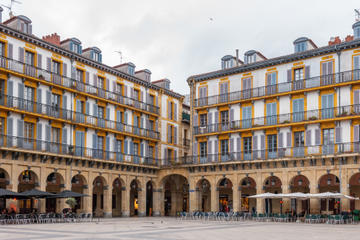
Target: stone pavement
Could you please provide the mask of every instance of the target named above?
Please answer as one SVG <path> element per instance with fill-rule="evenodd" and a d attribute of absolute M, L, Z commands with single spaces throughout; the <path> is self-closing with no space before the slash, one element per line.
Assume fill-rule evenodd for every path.
<path fill-rule="evenodd" d="M 260 223 L 251 221 L 241 222 L 217 222 L 187 221 L 182 221 L 171 218 L 117 218 L 113 219 L 103 219 L 99 222 L 83 223 L 51 224 L 16 225 L 0 226 L 0 239 L 5 239 L 9 240 L 18 239 L 81 239 L 117 239 L 132 240 L 136 239 L 147 240 L 186 240 L 190 239 L 203 240 L 219 239 L 223 240 L 232 239 L 250 240 L 266 239 L 287 240 L 292 239 L 301 240 L 306 239 L 327 240 L 358 239 L 360 232 L 360 225 L 338 225 L 316 224 L 280 223 Z"/>

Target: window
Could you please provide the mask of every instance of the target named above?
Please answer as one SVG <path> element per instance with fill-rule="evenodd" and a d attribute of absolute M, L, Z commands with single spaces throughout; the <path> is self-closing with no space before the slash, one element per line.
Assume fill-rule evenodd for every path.
<path fill-rule="evenodd" d="M 83 73 L 84 73 L 82 70 L 78 69 L 76 69 L 76 80 L 82 82 L 84 81 L 83 77 Z"/>
<path fill-rule="evenodd" d="M 3 135 L 4 133 L 4 129 L 5 119 L 1 117 L 0 118 L 0 134 Z"/>
<path fill-rule="evenodd" d="M 169 126 L 168 129 L 169 133 L 168 131 L 168 143 L 173 143 L 173 138 L 174 126 L 170 125 L 167 126 Z"/>
<path fill-rule="evenodd" d="M 304 132 L 302 131 L 300 132 L 294 132 L 294 147 L 303 147 L 304 145 Z"/>
<path fill-rule="evenodd" d="M 268 135 L 267 137 L 268 143 L 267 148 L 268 146 L 268 157 L 270 158 L 274 158 L 276 157 L 277 147 L 277 135 L 275 134 L 273 135 Z"/>
<path fill-rule="evenodd" d="M 360 38 L 360 26 L 359 26 L 355 28 L 354 31 L 354 39 L 356 39 Z"/>
<path fill-rule="evenodd" d="M 25 85 L 24 91 L 25 89 L 24 95 L 24 99 L 30 101 L 34 101 L 34 88 L 26 86 Z"/>
<path fill-rule="evenodd" d="M 105 110 L 104 112 L 104 107 L 98 106 L 98 116 L 95 116 L 101 119 L 104 119 L 105 118 L 104 115 Z"/>
<path fill-rule="evenodd" d="M 296 54 L 298 52 L 302 52 L 307 50 L 307 42 L 303 41 L 305 42 L 300 42 L 295 44 L 295 50 Z"/>
<path fill-rule="evenodd" d="M 139 90 L 134 89 L 133 93 L 134 91 L 134 99 L 136 100 L 140 100 L 140 97 Z"/>
<path fill-rule="evenodd" d="M 252 124 L 252 107 L 250 106 L 246 106 L 248 107 L 243 107 L 242 110 L 242 128 L 250 128 Z"/>
<path fill-rule="evenodd" d="M 330 129 L 323 129 L 323 144 L 322 149 L 324 154 L 333 154 L 334 152 L 334 129 L 332 128 L 328 128 Z"/>
<path fill-rule="evenodd" d="M 167 157 L 168 159 L 172 158 L 172 151 L 173 153 L 172 149 L 169 149 L 168 147 L 167 152 Z"/>
<path fill-rule="evenodd" d="M 27 139 L 33 139 L 34 135 L 34 124 L 29 122 L 24 122 L 24 138 Z"/>
<path fill-rule="evenodd" d="M 221 146 L 220 145 L 221 151 L 221 155 L 228 155 L 229 151 L 228 141 L 226 138 L 225 140 L 221 140 L 220 142 Z"/>
<path fill-rule="evenodd" d="M 100 53 L 93 52 L 93 55 L 94 59 L 93 60 L 100 62 Z"/>
<path fill-rule="evenodd" d="M 52 61 L 52 67 L 53 73 L 60 75 L 61 74 L 60 71 L 60 63 L 56 61 Z"/>
<path fill-rule="evenodd" d="M 148 149 L 148 154 L 150 158 L 153 158 L 154 154 L 154 147 L 153 146 L 149 146 Z"/>
<path fill-rule="evenodd" d="M 170 101 L 168 101 L 168 115 L 169 119 L 174 120 L 174 103 Z"/>
<path fill-rule="evenodd" d="M 28 65 L 34 66 L 35 65 L 34 56 L 35 56 L 34 53 L 27 51 L 25 53 L 25 63 Z"/>
<path fill-rule="evenodd" d="M 154 121 L 153 120 L 149 120 L 149 123 L 148 130 L 152 131 L 153 129 L 154 131 Z"/>
<path fill-rule="evenodd" d="M 120 84 L 117 83 L 115 92 L 121 95 L 123 95 L 123 86 L 124 85 Z"/>
<path fill-rule="evenodd" d="M 58 128 L 53 127 L 51 130 L 51 142 L 56 143 L 60 143 L 60 129 Z"/>
<path fill-rule="evenodd" d="M 100 136 L 97 136 L 97 149 L 102 150 L 103 150 L 104 144 L 104 137 Z"/>
<path fill-rule="evenodd" d="M 275 125 L 277 121 L 277 102 L 273 102 L 271 103 L 267 103 L 266 106 L 266 124 L 269 125 Z"/>
<path fill-rule="evenodd" d="M 296 68 L 298 69 L 294 69 L 294 80 L 296 81 L 303 80 L 304 78 L 304 68 Z"/>
<path fill-rule="evenodd" d="M 200 145 L 200 157 L 206 157 L 207 153 L 207 142 L 201 142 Z"/>
<path fill-rule="evenodd" d="M 122 140 L 116 140 L 115 151 L 119 153 L 123 152 L 122 151 Z"/>
<path fill-rule="evenodd" d="M 201 114 L 200 117 L 200 126 L 203 127 L 207 125 L 207 114 Z"/>
<path fill-rule="evenodd" d="M 98 76 L 97 79 L 97 87 L 101 89 L 104 89 L 104 78 Z"/>
<path fill-rule="evenodd" d="M 222 67 L 223 69 L 232 68 L 233 66 L 233 61 L 230 59 L 226 59 L 228 60 L 223 60 Z"/>
<path fill-rule="evenodd" d="M 134 67 L 130 66 L 128 68 L 128 74 L 133 75 L 134 75 Z"/>
<path fill-rule="evenodd" d="M 229 119 L 228 112 L 229 111 L 221 111 L 221 123 L 227 123 Z"/>
<path fill-rule="evenodd" d="M 139 144 L 137 143 L 132 144 L 134 145 L 134 153 L 132 153 L 136 156 L 140 155 L 139 154 L 138 149 L 139 151 Z"/>
<path fill-rule="evenodd" d="M 294 99 L 293 102 L 293 121 L 295 122 L 299 122 L 304 120 L 304 99 L 302 98 L 298 98 L 300 99 Z"/>
<path fill-rule="evenodd" d="M 149 103 L 147 104 L 155 105 L 155 99 L 154 95 L 149 95 Z"/>
<path fill-rule="evenodd" d="M 322 95 L 321 98 L 321 106 L 322 118 L 324 119 L 333 118 L 334 114 L 334 95 L 332 94 L 328 94 L 326 95 Z"/>
<path fill-rule="evenodd" d="M 229 84 L 229 82 L 225 81 L 227 82 L 224 82 L 220 83 L 220 101 L 223 102 L 227 102 L 228 100 Z"/>
<path fill-rule="evenodd" d="M 0 56 L 4 57 L 5 55 L 5 44 L 2 42 L 0 42 Z"/>
<path fill-rule="evenodd" d="M 256 54 L 252 54 L 250 55 L 246 55 L 245 58 L 245 64 L 249 64 L 255 62 L 256 62 Z"/>
<path fill-rule="evenodd" d="M 60 95 L 56 94 L 52 94 L 51 97 L 51 106 L 52 106 L 54 110 L 58 111 L 60 107 Z"/>
<path fill-rule="evenodd" d="M 251 154 L 252 144 L 251 139 L 252 141 L 251 137 L 244 137 L 243 140 L 244 145 L 243 146 L 244 150 L 244 154 Z M 248 160 L 247 158 L 246 160 Z"/>

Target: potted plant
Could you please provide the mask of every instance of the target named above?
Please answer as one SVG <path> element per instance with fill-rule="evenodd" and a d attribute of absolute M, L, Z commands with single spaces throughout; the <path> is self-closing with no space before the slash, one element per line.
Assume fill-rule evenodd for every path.
<path fill-rule="evenodd" d="M 312 116 L 308 119 L 310 120 L 314 121 L 312 120 L 317 120 L 317 117 L 316 116 Z"/>
<path fill-rule="evenodd" d="M 283 124 L 287 124 L 291 122 L 289 120 L 285 120 L 281 123 Z"/>
<path fill-rule="evenodd" d="M 75 198 L 69 198 L 64 202 L 72 209 L 74 209 L 77 204 L 77 202 Z"/>

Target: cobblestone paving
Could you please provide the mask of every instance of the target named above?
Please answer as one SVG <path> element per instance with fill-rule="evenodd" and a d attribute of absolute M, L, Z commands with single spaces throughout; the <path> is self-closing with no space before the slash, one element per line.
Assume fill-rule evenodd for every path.
<path fill-rule="evenodd" d="M 82 240 L 89 239 L 117 239 L 132 240 L 136 239 L 145 240 L 187 240 L 193 239 L 200 240 L 204 239 L 208 240 L 215 239 L 227 240 L 234 239 L 248 240 L 266 239 L 287 240 L 292 239 L 300 240 L 304 239 L 329 240 L 358 239 L 360 232 L 360 225 L 338 225 L 316 224 L 280 223 L 260 223 L 251 221 L 239 222 L 226 222 L 180 221 L 173 218 L 120 218 L 116 219 L 103 219 L 99 222 L 83 223 L 53 224 L 41 224 L 0 226 L 0 239 L 14 240 L 19 239 L 78 239 Z"/>

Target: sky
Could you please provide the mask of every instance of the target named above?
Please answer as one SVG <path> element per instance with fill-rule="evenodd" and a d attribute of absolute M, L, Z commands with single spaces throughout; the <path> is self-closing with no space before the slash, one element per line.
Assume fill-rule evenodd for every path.
<path fill-rule="evenodd" d="M 189 76 L 220 69 L 221 57 L 229 54 L 234 55 L 237 48 L 241 59 L 246 51 L 253 49 L 258 51 L 268 58 L 289 54 L 293 52 L 293 41 L 299 37 L 305 36 L 310 38 L 319 46 L 326 46 L 331 36 L 339 36 L 343 38 L 352 33 L 352 25 L 355 21 L 354 8 L 360 9 L 360 2 L 356 0 L 271 0 L 161 0 L 19 0 L 23 4 L 14 4 L 13 11 L 15 15 L 25 15 L 33 21 L 33 33 L 38 37 L 57 32 L 62 39 L 77 37 L 82 43 L 83 48 L 97 46 L 103 51 L 103 63 L 110 66 L 114 66 L 120 63 L 120 55 L 115 51 L 121 51 L 123 56 L 122 62 L 133 62 L 136 66 L 136 70 L 149 69 L 152 73 L 152 81 L 168 77 L 171 81 L 171 89 L 182 94 L 189 94 L 189 88 L 186 81 Z M 1 4 L 9 5 L 10 0 L 0 0 Z M 8 17 L 8 9 L 2 14 L 5 21 Z"/>

